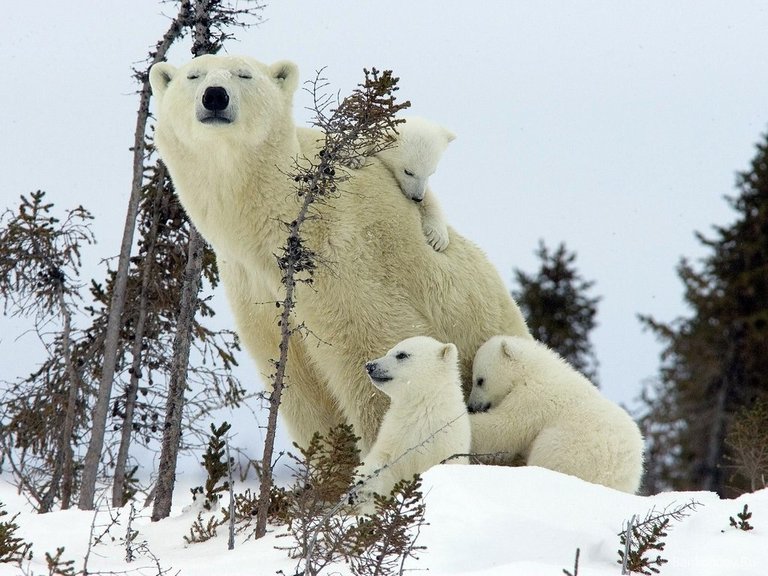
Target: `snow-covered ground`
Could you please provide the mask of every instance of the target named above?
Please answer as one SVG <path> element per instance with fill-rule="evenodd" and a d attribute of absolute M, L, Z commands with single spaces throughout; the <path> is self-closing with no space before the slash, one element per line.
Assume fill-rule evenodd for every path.
<path fill-rule="evenodd" d="M 432 575 L 515 576 L 562 576 L 564 568 L 573 573 L 576 548 L 580 548 L 579 576 L 615 576 L 622 572 L 617 563 L 621 525 L 635 514 L 643 518 L 651 508 L 659 511 L 695 501 L 701 503 L 689 516 L 671 525 L 661 556 L 669 561 L 660 570 L 661 576 L 761 576 L 768 573 L 768 489 L 727 501 L 707 492 L 664 493 L 650 497 L 632 496 L 538 468 L 509 468 L 455 465 L 435 467 L 424 475 L 427 526 L 422 528 L 417 544 L 428 548 L 405 568 Z M 184 539 L 196 513 L 180 509 L 191 502 L 187 487 L 179 487 L 172 517 L 158 523 L 151 523 L 146 509 L 132 527 L 140 532 L 134 542 L 145 542 L 168 575 L 198 576 L 294 574 L 297 563 L 276 547 L 286 547 L 283 528 L 275 528 L 261 541 L 237 539 L 234 551 L 228 551 L 225 530 L 206 543 L 186 545 Z M 110 521 L 110 511 L 90 512 L 74 510 L 39 515 L 26 511 L 27 505 L 8 482 L 0 484 L 0 500 L 11 515 L 20 511 L 18 535 L 33 543 L 34 559 L 22 568 L 0 563 L 0 574 L 48 574 L 44 554 L 64 545 L 63 558 L 75 560 L 75 570 L 81 569 L 93 523 L 98 536 Z M 120 520 L 103 542 L 92 547 L 88 564 L 89 573 L 103 572 L 155 575 L 159 572 L 150 559 L 140 558 L 128 565 L 120 539 L 125 535 L 128 507 L 120 511 Z M 746 503 L 753 515 L 749 521 L 755 529 L 745 532 L 729 526 L 729 518 L 740 512 Z M 349 573 L 345 566 L 333 566 L 324 573 L 345 575 Z"/>

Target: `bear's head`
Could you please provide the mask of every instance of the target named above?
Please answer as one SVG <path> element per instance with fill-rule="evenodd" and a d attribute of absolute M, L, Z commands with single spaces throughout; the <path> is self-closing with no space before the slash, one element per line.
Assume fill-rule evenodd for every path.
<path fill-rule="evenodd" d="M 458 350 L 453 343 L 442 343 L 430 337 L 418 336 L 406 339 L 397 344 L 384 356 L 366 363 L 365 368 L 373 384 L 393 399 L 407 397 L 420 396 L 436 386 L 444 385 L 459 386 Z"/>
<path fill-rule="evenodd" d="M 178 68 L 166 62 L 156 63 L 150 70 L 150 82 L 157 105 L 156 139 L 161 152 L 170 146 L 191 148 L 205 139 L 220 140 L 230 139 L 243 145 L 260 144 L 267 140 L 272 130 L 278 126 L 292 125 L 292 98 L 298 84 L 298 70 L 295 64 L 285 61 L 267 65 L 248 57 L 203 55 Z"/>
<path fill-rule="evenodd" d="M 377 154 L 380 160 L 391 170 L 404 194 L 409 198 L 418 202 L 422 201 L 424 197 L 429 178 L 436 170 L 441 157 L 450 142 L 455 139 L 455 135 L 445 128 L 431 121 L 418 117 L 408 117 L 405 123 L 399 124 L 397 128 L 398 134 L 393 136 L 395 140 L 393 146 L 384 150 Z"/>
<path fill-rule="evenodd" d="M 477 350 L 473 363 L 473 370 L 472 387 L 468 402 L 468 408 L 470 413 L 484 412 L 498 405 L 508 394 L 512 392 L 517 383 L 525 382 L 524 365 L 520 361 L 520 353 L 516 346 L 520 339 L 516 337 L 504 336 L 494 336 L 486 342 Z"/>

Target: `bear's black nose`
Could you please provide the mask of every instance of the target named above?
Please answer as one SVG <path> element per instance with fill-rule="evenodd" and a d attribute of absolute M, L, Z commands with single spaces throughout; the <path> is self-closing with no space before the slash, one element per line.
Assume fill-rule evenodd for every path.
<path fill-rule="evenodd" d="M 229 97 L 225 88 L 218 86 L 207 87 L 204 93 L 202 99 L 203 106 L 208 110 L 215 112 L 217 111 L 221 111 L 227 108 L 229 101 Z"/>
<path fill-rule="evenodd" d="M 371 374 L 376 368 L 376 364 L 373 362 L 369 362 L 365 364 L 365 368 L 368 374 Z"/>

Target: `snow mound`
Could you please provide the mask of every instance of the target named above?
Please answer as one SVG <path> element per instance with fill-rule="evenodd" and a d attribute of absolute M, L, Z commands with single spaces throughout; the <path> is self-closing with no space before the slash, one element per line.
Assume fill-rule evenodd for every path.
<path fill-rule="evenodd" d="M 671 524 L 661 556 L 669 561 L 661 567 L 661 576 L 759 576 L 768 564 L 768 489 L 729 501 L 707 492 L 664 493 L 649 497 L 634 496 L 581 481 L 576 478 L 533 467 L 514 468 L 452 465 L 435 467 L 423 476 L 427 526 L 422 527 L 417 544 L 428 548 L 406 566 L 407 570 L 427 570 L 431 576 L 452 575 L 493 576 L 562 576 L 564 568 L 572 572 L 576 548 L 580 548 L 580 576 L 617 576 L 622 568 L 617 564 L 621 526 L 634 515 L 644 518 L 652 508 L 659 512 L 695 501 L 701 504 L 685 518 Z M 185 576 L 208 576 L 212 573 L 229 576 L 293 574 L 297 564 L 280 548 L 289 545 L 284 528 L 274 528 L 265 539 L 257 542 L 238 536 L 234 551 L 227 551 L 226 529 L 220 529 L 217 537 L 205 543 L 188 545 L 183 540 L 196 515 L 195 509 L 182 511 L 182 504 L 189 505 L 189 490 L 178 488 L 173 516 L 156 524 L 149 521 L 150 510 L 141 510 L 132 527 L 139 532 L 135 542 L 145 542 L 162 567 Z M 33 543 L 34 560 L 25 567 L 27 574 L 47 574 L 44 552 L 55 553 L 57 547 L 64 546 L 63 558 L 75 560 L 75 570 L 81 569 L 92 526 L 97 537 L 119 512 L 119 521 L 90 553 L 88 572 L 104 571 L 158 574 L 152 560 L 145 557 L 127 564 L 121 538 L 125 536 L 128 508 L 91 512 L 72 510 L 39 515 L 28 511 L 26 504 L 9 483 L 1 483 L 0 498 L 10 515 L 20 511 L 18 535 Z M 753 531 L 743 531 L 729 526 L 729 518 L 740 512 L 747 503 L 752 514 Z M 0 575 L 24 573 L 15 565 L 0 564 Z M 350 574 L 344 565 L 326 568 L 328 574 Z"/>

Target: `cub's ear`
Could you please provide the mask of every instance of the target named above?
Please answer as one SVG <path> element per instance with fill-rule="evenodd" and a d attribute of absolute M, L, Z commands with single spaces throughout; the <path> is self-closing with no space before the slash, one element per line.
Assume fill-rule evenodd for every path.
<path fill-rule="evenodd" d="M 440 358 L 446 361 L 451 361 L 456 362 L 458 359 L 458 351 L 456 347 L 453 343 L 448 343 L 443 346 L 440 352 Z"/>
<path fill-rule="evenodd" d="M 272 77 L 281 89 L 292 94 L 298 86 L 299 72 L 297 64 L 286 60 L 276 62 L 270 66 L 270 73 Z"/>
<path fill-rule="evenodd" d="M 176 73 L 177 69 L 167 62 L 158 62 L 151 67 L 149 75 L 149 79 L 153 94 L 157 99 L 161 99 L 165 92 L 169 84 Z"/>
<path fill-rule="evenodd" d="M 456 139 L 456 135 L 454 133 L 447 129 L 443 128 L 444 137 L 445 137 L 447 143 L 449 143 Z"/>
<path fill-rule="evenodd" d="M 501 347 L 503 356 L 511 360 L 515 360 L 515 352 L 512 345 L 508 340 L 505 339 L 501 341 Z"/>

